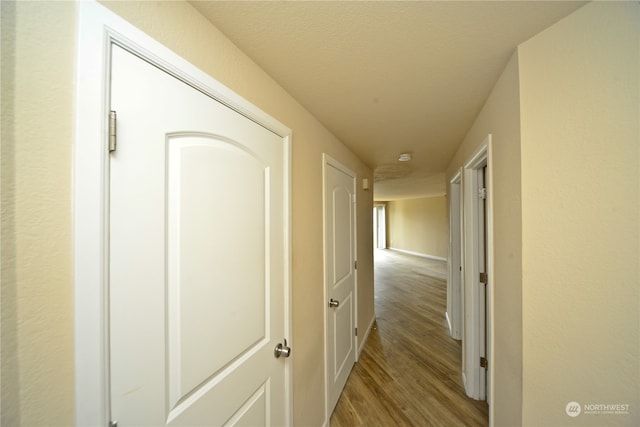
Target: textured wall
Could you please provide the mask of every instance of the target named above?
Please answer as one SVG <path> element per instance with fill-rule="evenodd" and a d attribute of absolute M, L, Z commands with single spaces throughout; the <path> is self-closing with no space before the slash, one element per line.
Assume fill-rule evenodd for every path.
<path fill-rule="evenodd" d="M 591 3 L 520 46 L 501 77 L 449 167 L 449 178 L 463 165 L 488 132 L 493 134 L 494 284 L 494 405 L 490 408 L 494 425 L 566 425 L 573 422 L 583 425 L 636 425 L 638 421 L 639 278 L 639 147 L 640 87 L 639 3 Z M 614 403 L 631 405 L 629 415 L 581 415 L 573 421 L 564 411 L 570 401 L 586 404 Z"/>
<path fill-rule="evenodd" d="M 0 80 L 1 121 L 0 170 L 1 181 L 0 194 L 1 211 L 0 220 L 1 265 L 0 326 L 0 356 L 1 394 L 0 398 L 1 412 L 0 424 L 19 424 L 20 416 L 18 373 L 17 348 L 18 343 L 17 330 L 17 302 L 15 230 L 15 169 L 14 165 L 15 149 L 15 110 L 14 106 L 15 90 L 15 59 L 16 27 L 15 19 L 16 11 L 14 2 L 0 2 L 1 71 Z"/>
<path fill-rule="evenodd" d="M 640 425 L 640 338 L 640 212 L 639 208 L 640 132 L 640 2 L 592 2 L 522 45 L 520 49 L 522 125 L 523 297 L 524 404 L 523 419 L 524 425 L 558 425 L 576 421 L 581 425 Z M 583 404 L 630 404 L 629 415 L 590 415 L 583 412 L 575 421 L 566 415 L 565 407 L 571 400 Z"/>
<path fill-rule="evenodd" d="M 71 425 L 73 421 L 73 294 L 71 270 L 71 167 L 73 115 L 74 42 L 75 3 L 27 2 L 10 3 L 2 2 L 2 209 L 2 425 Z"/>

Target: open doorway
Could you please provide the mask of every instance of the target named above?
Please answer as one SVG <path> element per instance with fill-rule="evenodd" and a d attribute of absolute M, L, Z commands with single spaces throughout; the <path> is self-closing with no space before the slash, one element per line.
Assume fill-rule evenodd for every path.
<path fill-rule="evenodd" d="M 373 241 L 374 249 L 387 249 L 386 234 L 386 205 L 382 204 L 374 205 L 373 212 Z"/>

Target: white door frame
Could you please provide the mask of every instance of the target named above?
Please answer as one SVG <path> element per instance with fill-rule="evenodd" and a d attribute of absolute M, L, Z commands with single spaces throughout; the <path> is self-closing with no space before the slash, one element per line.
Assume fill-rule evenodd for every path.
<path fill-rule="evenodd" d="M 326 261 L 326 221 L 325 217 L 326 207 L 326 191 L 327 167 L 332 166 L 345 173 L 353 179 L 353 193 L 355 197 L 357 193 L 356 181 L 357 175 L 348 168 L 324 152 L 322 158 L 323 166 L 322 170 L 323 182 L 323 267 L 324 276 L 323 285 L 324 343 L 325 393 L 325 421 L 324 425 L 328 425 L 331 414 L 329 406 L 329 380 L 328 345 L 328 332 L 327 328 L 329 312 L 327 292 Z M 358 283 L 357 268 L 354 272 L 354 327 L 358 329 Z M 354 208 L 353 213 L 354 231 L 353 229 L 354 249 L 354 259 L 357 263 L 357 209 Z M 359 347 L 359 340 L 358 336 L 354 336 L 355 361 L 358 361 L 359 352 L 357 350 Z"/>
<path fill-rule="evenodd" d="M 462 337 L 462 311 L 463 303 L 461 294 L 463 287 L 462 279 L 463 273 L 462 222 L 462 172 L 460 169 L 450 181 L 449 202 L 449 246 L 448 269 L 447 294 L 447 310 L 445 314 L 449 330 L 450 336 L 455 339 L 460 340 Z"/>
<path fill-rule="evenodd" d="M 464 223 L 464 296 L 463 373 L 463 380 L 467 396 L 481 400 L 487 399 L 487 390 L 490 390 L 493 362 L 492 320 L 493 292 L 493 228 L 491 135 L 489 134 L 468 162 L 464 165 L 463 184 L 464 205 L 463 209 Z M 479 276 L 483 268 L 478 259 L 480 237 L 478 221 L 480 206 L 478 192 L 478 175 L 485 165 L 487 169 L 485 186 L 487 190 L 486 245 L 486 259 L 488 279 L 486 298 L 486 324 L 480 306 L 482 300 Z M 481 334 L 481 327 L 486 329 L 486 356 L 488 360 L 489 370 L 480 367 L 481 351 L 485 344 Z"/>
<path fill-rule="evenodd" d="M 291 307 L 291 179 L 291 130 L 127 22 L 96 2 L 78 2 L 77 7 L 77 48 L 75 134 L 73 169 L 73 244 L 75 315 L 75 421 L 76 426 L 93 425 L 106 425 L 110 419 L 108 346 L 109 342 L 108 323 L 108 248 L 109 178 L 108 127 L 110 64 L 110 46 L 114 42 L 154 65 L 282 137 L 284 148 L 284 178 L 285 282 L 285 327 L 287 336 L 292 337 Z M 292 389 L 292 370 L 290 362 L 285 366 L 286 410 L 289 425 L 293 422 Z"/>

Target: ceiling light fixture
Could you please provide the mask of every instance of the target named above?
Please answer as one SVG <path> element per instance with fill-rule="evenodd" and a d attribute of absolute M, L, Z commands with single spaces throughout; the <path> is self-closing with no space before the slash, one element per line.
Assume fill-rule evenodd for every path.
<path fill-rule="evenodd" d="M 399 155 L 398 161 L 405 162 L 409 161 L 412 159 L 412 155 L 409 153 L 403 153 Z"/>

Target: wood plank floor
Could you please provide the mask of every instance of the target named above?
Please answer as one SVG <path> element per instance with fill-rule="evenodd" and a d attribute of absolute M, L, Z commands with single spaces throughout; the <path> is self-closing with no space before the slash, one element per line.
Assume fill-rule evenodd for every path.
<path fill-rule="evenodd" d="M 475 401 L 465 396 L 461 378 L 461 343 L 449 337 L 444 316 L 446 305 L 445 263 L 387 250 L 375 250 L 375 307 L 377 319 L 359 360 L 354 367 L 330 421 L 331 427 L 384 426 L 488 426 L 488 407 L 486 402 Z"/>

